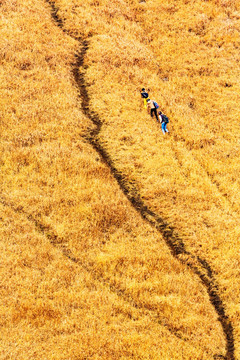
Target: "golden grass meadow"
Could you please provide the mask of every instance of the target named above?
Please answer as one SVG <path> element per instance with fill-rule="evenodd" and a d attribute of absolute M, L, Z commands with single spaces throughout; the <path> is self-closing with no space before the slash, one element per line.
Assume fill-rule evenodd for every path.
<path fill-rule="evenodd" d="M 25 360 L 150 359 L 159 360 L 240 360 L 240 227 L 239 223 L 240 201 L 240 125 L 239 94 L 240 3 L 236 0 L 111 0 L 1 0 L 0 5 L 0 102 L 0 167 L 0 245 L 1 249 L 0 304 L 0 360 Z M 160 125 L 144 109 L 140 93 L 142 87 L 148 88 L 150 98 L 157 101 L 161 109 L 170 119 L 168 135 L 163 136 Z"/>

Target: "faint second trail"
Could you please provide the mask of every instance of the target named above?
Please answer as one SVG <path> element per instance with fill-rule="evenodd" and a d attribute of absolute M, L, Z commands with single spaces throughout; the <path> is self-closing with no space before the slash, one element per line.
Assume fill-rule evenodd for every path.
<path fill-rule="evenodd" d="M 74 36 L 63 28 L 64 24 L 62 19 L 58 15 L 58 10 L 55 6 L 54 2 L 50 0 L 46 0 L 51 6 L 53 18 L 61 29 L 70 36 L 79 42 L 80 48 L 79 52 L 75 55 L 76 61 L 72 67 L 72 72 L 79 91 L 79 95 L 84 113 L 94 124 L 95 128 L 89 132 L 88 140 L 97 152 L 101 155 L 102 159 L 110 169 L 114 177 L 117 181 L 122 191 L 135 209 L 141 214 L 142 218 L 156 228 L 162 236 L 171 251 L 172 255 L 182 263 L 186 265 L 198 276 L 208 293 L 210 302 L 214 307 L 226 338 L 226 351 L 225 360 L 235 360 L 234 349 L 234 343 L 233 328 L 231 322 L 228 317 L 222 300 L 219 294 L 218 287 L 211 268 L 209 264 L 203 259 L 186 250 L 184 242 L 174 228 L 167 223 L 164 219 L 149 209 L 141 198 L 136 188 L 134 189 L 133 184 L 130 185 L 125 179 L 124 175 L 115 167 L 110 155 L 102 145 L 98 137 L 102 126 L 102 122 L 98 114 L 91 110 L 90 101 L 85 77 L 86 65 L 84 71 L 83 68 L 85 55 L 88 49 L 89 43 L 88 39 L 84 39 Z"/>

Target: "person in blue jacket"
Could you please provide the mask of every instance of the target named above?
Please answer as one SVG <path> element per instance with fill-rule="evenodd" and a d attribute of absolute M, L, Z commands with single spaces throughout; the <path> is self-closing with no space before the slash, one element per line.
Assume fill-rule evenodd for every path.
<path fill-rule="evenodd" d="M 168 128 L 167 130 L 167 125 L 169 122 L 169 120 L 167 116 L 160 111 L 159 112 L 159 117 L 161 122 L 161 126 L 163 134 L 165 135 L 165 133 L 169 133 Z"/>

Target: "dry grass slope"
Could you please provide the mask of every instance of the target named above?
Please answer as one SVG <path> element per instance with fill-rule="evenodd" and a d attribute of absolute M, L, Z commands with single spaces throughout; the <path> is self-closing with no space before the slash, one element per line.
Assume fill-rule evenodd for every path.
<path fill-rule="evenodd" d="M 60 6 L 60 12 L 67 20 L 66 25 L 69 31 L 80 36 L 92 36 L 91 44 L 85 66 L 89 65 L 87 74 L 90 87 L 92 106 L 104 120 L 101 135 L 102 144 L 115 160 L 114 166 L 125 176 L 126 182 L 136 184 L 132 191 L 140 191 L 143 199 L 153 210 L 162 214 L 178 229 L 187 241 L 189 250 L 199 256 L 204 256 L 218 274 L 217 279 L 230 306 L 231 319 L 237 329 L 239 322 L 238 303 L 239 295 L 237 290 L 233 297 L 233 289 L 239 288 L 235 268 L 238 263 L 239 215 L 239 181 L 237 175 L 239 171 L 239 122 L 239 110 L 234 107 L 239 91 L 236 75 L 234 59 L 238 60 L 239 7 L 237 3 L 219 3 L 205 4 L 198 2 L 187 6 L 178 1 L 178 6 L 160 5 L 154 2 L 126 7 L 124 3 L 114 2 L 110 5 L 104 2 L 92 3 L 91 11 L 83 14 L 83 8 L 73 4 L 74 10 L 74 20 L 68 16 L 73 10 L 63 1 L 56 1 Z M 174 141 L 161 141 L 152 130 L 138 114 L 134 85 L 142 84 L 142 74 L 148 70 L 148 83 L 152 91 L 162 99 L 162 107 L 169 112 L 174 123 Z M 204 32 L 192 30 L 192 24 L 197 22 L 207 17 L 212 23 Z M 217 173 L 225 174 L 221 181 L 212 174 L 213 164 L 218 167 Z M 220 46 L 214 38 L 220 25 L 222 42 Z M 228 88 L 232 88 L 226 80 L 226 76 L 234 79 L 234 89 L 229 93 Z M 221 160 L 224 164 L 224 173 L 218 161 L 219 154 L 227 154 Z M 163 66 L 169 67 L 170 59 L 164 60 L 172 53 L 171 67 L 162 71 Z M 197 71 L 196 67 L 205 65 L 207 71 Z M 204 89 L 207 100 L 201 101 L 201 95 Z M 219 96 L 217 85 L 225 87 Z M 121 12 L 121 19 L 129 20 L 122 26 L 119 16 Z M 163 14 L 159 22 L 154 13 Z M 161 80 L 171 76 L 170 81 L 166 83 Z M 162 31 L 164 23 L 170 32 Z M 212 44 L 206 40 L 213 35 Z M 197 93 L 197 100 L 192 96 L 193 91 Z M 230 104 L 223 110 L 221 104 Z M 158 43 L 161 34 L 164 41 Z M 219 111 L 213 111 L 218 103 Z M 229 173 L 231 173 L 231 182 L 229 187 Z M 144 39 L 141 29 L 147 34 Z M 201 103 L 197 109 L 196 100 Z M 176 39 L 175 33 L 182 34 Z M 120 85 L 124 82 L 124 91 Z M 225 160 L 232 156 L 231 161 Z M 105 16 L 105 21 L 99 21 Z M 82 25 L 87 22 L 90 26 Z M 158 78 L 161 73 L 164 77 Z"/>
<path fill-rule="evenodd" d="M 239 144 L 237 139 L 239 110 L 234 106 L 239 88 L 236 79 L 237 70 L 232 63 L 237 58 L 239 17 L 238 2 L 185 2 L 150 1 L 146 4 L 133 1 L 96 1 L 58 0 L 54 2 L 59 28 L 51 17 L 51 7 L 44 1 L 25 0 L 21 2 L 4 0 L 1 7 L 1 129 L 1 227 L 2 279 L 0 311 L 2 346 L 0 359 L 182 359 L 203 360 L 225 358 L 226 340 L 215 309 L 211 304 L 207 290 L 193 271 L 175 258 L 157 230 L 142 218 L 125 196 L 106 163 L 96 150 L 103 149 L 132 199 L 138 198 L 158 217 L 162 217 L 182 236 L 187 252 L 204 259 L 211 264 L 227 314 L 233 324 L 236 343 L 235 359 L 239 358 L 239 285 L 237 268 L 239 247 L 238 241 L 239 185 L 237 176 Z M 137 89 L 146 83 L 164 110 L 171 115 L 172 138 L 163 139 L 158 128 L 142 109 Z M 78 88 L 74 79 L 75 55 L 82 51 L 85 60 L 78 72 L 88 87 L 89 101 L 78 99 L 85 91 Z M 96 113 L 103 124 L 93 147 L 88 141 L 95 128 L 92 120 Z M 89 38 L 87 49 L 80 49 L 79 38 Z M 230 111 L 231 124 L 224 121 Z M 221 90 L 215 99 L 217 83 Z M 222 27 L 221 37 L 217 30 L 220 23 Z M 233 359 L 233 353 L 227 353 L 228 360 Z M 169 81 L 161 81 L 168 75 Z"/>

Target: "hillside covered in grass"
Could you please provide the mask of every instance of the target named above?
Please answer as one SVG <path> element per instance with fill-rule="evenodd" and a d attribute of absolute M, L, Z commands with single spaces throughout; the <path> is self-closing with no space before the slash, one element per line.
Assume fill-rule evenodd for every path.
<path fill-rule="evenodd" d="M 239 86 L 240 6 L 238 1 L 218 0 L 213 1 L 169 0 L 112 0 L 54 0 L 3 0 L 0 4 L 1 37 L 0 72 L 1 115 L 0 120 L 0 170 L 1 191 L 0 195 L 1 271 L 0 330 L 1 340 L 0 359 L 46 359 L 63 360 L 98 359 L 231 360 L 240 359 L 240 283 L 239 279 L 240 231 L 240 188 L 239 175 L 240 133 Z M 140 93 L 142 87 L 149 89 L 149 96 L 158 102 L 162 111 L 169 116 L 169 136 L 164 137 L 159 126 L 144 109 Z"/>

